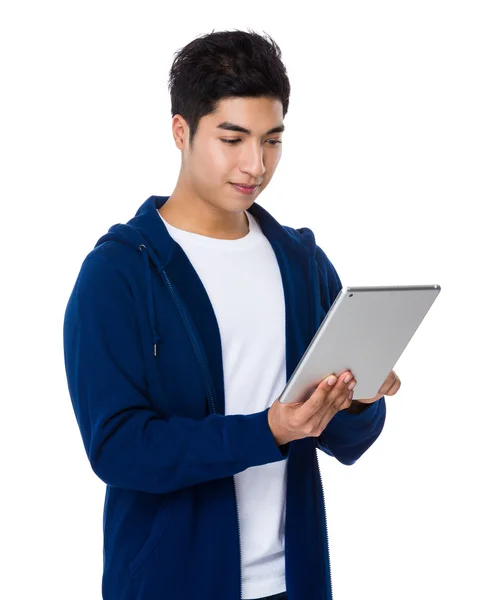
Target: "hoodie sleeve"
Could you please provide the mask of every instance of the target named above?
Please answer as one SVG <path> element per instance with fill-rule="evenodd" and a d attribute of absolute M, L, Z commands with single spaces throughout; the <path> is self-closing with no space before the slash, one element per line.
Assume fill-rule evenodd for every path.
<path fill-rule="evenodd" d="M 316 439 L 316 447 L 346 465 L 353 465 L 375 441 L 381 433 L 385 423 L 386 411 L 385 396 L 368 406 L 361 412 L 357 414 L 351 413 L 344 410 L 338 411 L 328 424 L 322 433 Z M 322 249 L 317 245 L 316 256 L 319 272 L 319 280 L 321 288 L 321 300 L 326 311 L 333 303 L 342 287 L 340 278 L 334 267 Z"/>
<path fill-rule="evenodd" d="M 87 455 L 93 471 L 108 485 L 153 493 L 166 493 L 212 480 L 231 476 L 250 467 L 283 460 L 289 455 L 289 444 L 278 447 L 268 423 L 268 410 L 246 415 L 211 414 L 201 420 L 178 416 L 165 418 L 154 410 L 147 391 L 145 367 L 138 328 L 135 303 L 128 280 L 117 267 L 95 252 L 85 259 L 68 302 L 64 319 L 63 332 L 65 367 L 70 397 Z"/>

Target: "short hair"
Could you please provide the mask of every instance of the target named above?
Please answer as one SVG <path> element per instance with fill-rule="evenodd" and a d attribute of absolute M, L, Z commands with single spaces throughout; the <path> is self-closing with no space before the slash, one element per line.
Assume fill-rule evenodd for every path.
<path fill-rule="evenodd" d="M 190 130 L 190 144 L 191 148 L 201 117 L 214 113 L 220 100 L 232 97 L 267 97 L 278 99 L 283 104 L 283 117 L 286 115 L 289 103 L 290 85 L 285 66 L 281 59 L 281 50 L 272 38 L 266 34 L 262 36 L 252 30 L 244 31 L 237 30 L 208 33 L 195 39 L 174 53 L 174 58 L 169 74 L 169 88 L 171 99 L 171 115 L 180 114 L 186 121 Z"/>

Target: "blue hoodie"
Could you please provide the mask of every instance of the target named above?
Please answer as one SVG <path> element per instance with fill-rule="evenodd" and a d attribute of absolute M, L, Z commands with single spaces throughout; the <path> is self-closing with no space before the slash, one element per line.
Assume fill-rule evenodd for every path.
<path fill-rule="evenodd" d="M 339 410 L 319 437 L 307 437 L 278 447 L 268 424 L 268 409 L 254 414 L 224 415 L 224 392 L 220 336 L 212 305 L 198 276 L 180 245 L 169 234 L 157 211 L 169 197 L 150 196 L 127 223 L 113 225 L 84 259 L 67 305 L 64 322 L 64 356 L 69 393 L 88 459 L 95 474 L 107 484 L 103 517 L 103 557 L 102 593 L 104 600 L 241 600 L 240 534 L 234 475 L 248 468 L 288 458 L 285 535 L 285 565 L 288 600 L 332 600 L 332 590 L 324 498 L 316 448 L 346 465 L 353 465 L 381 434 L 386 417 L 385 397 L 368 406 L 359 415 Z M 308 227 L 297 229 L 281 225 L 255 201 L 248 210 L 258 220 L 278 259 L 285 294 L 287 379 L 290 377 L 342 286 L 338 274 Z"/>

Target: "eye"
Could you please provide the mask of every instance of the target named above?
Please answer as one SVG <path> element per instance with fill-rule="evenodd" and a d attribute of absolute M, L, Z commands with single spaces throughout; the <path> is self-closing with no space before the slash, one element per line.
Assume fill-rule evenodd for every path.
<path fill-rule="evenodd" d="M 227 144 L 234 145 L 241 141 L 241 139 L 226 139 L 220 138 L 221 141 Z M 269 143 L 274 146 L 278 144 L 281 144 L 282 142 L 278 140 L 268 140 Z"/>

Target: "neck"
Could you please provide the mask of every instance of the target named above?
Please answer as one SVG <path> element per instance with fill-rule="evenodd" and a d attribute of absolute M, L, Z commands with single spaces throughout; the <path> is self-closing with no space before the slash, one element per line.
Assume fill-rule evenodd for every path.
<path fill-rule="evenodd" d="M 159 209 L 160 215 L 171 225 L 179 229 L 213 238 L 234 240 L 241 238 L 247 235 L 249 231 L 249 224 L 247 216 L 244 210 L 237 213 L 232 213 L 221 210 L 217 207 L 191 196 L 182 196 L 175 191 Z"/>

